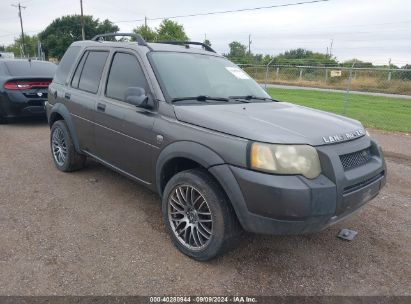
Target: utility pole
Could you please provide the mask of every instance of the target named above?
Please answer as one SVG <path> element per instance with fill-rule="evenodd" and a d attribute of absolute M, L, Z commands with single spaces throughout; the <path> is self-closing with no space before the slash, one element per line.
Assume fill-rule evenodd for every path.
<path fill-rule="evenodd" d="M 348 102 L 349 100 L 352 80 L 352 75 L 353 69 L 356 63 L 356 59 L 354 59 L 349 73 L 349 77 L 347 85 L 345 97 L 343 111 L 343 115 L 346 115 L 347 111 Z"/>
<path fill-rule="evenodd" d="M 251 54 L 251 42 L 252 44 L 251 38 L 251 34 L 249 34 L 248 45 L 248 52 L 250 56 Z"/>
<path fill-rule="evenodd" d="M 332 57 L 332 53 L 333 43 L 333 38 L 331 41 L 329 54 L 330 58 Z"/>
<path fill-rule="evenodd" d="M 391 81 L 392 74 L 391 69 L 391 57 L 389 60 L 388 67 L 389 71 L 388 72 L 388 79 L 386 80 Z"/>
<path fill-rule="evenodd" d="M 22 41 L 23 57 L 24 57 L 26 53 L 25 46 L 24 35 L 23 24 L 22 19 L 21 8 L 25 9 L 26 7 L 20 5 L 20 3 L 17 4 L 19 5 L 16 5 L 12 4 L 13 7 L 17 7 L 19 11 L 18 16 L 19 14 L 21 29 L 21 37 Z"/>
<path fill-rule="evenodd" d="M 83 2 L 84 1 L 80 0 L 81 12 L 81 19 L 82 35 L 82 40 L 85 40 L 84 22 L 83 9 Z"/>
<path fill-rule="evenodd" d="M 145 28 L 147 28 L 147 17 L 145 15 Z"/>

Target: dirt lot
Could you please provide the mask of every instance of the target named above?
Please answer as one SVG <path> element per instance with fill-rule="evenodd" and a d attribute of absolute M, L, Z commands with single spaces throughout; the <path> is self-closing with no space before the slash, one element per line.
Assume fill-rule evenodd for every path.
<path fill-rule="evenodd" d="M 253 295 L 411 295 L 411 241 L 410 237 L 411 161 L 396 154 L 387 158 L 389 171 L 388 184 L 379 197 L 351 218 L 318 234 L 292 237 L 281 237 L 246 235 L 238 249 L 222 257 L 207 263 L 198 263 L 182 255 L 172 246 L 162 224 L 158 197 L 142 187 L 94 162 L 89 162 L 85 170 L 67 175 L 55 170 L 49 150 L 49 130 L 45 122 L 18 122 L 0 127 L 0 295 L 127 295 L 131 294 L 148 295 L 174 294 L 179 295 L 226 295 L 230 294 Z M 397 150 L 396 146 L 411 142 L 411 136 L 398 135 L 396 140 L 383 134 L 376 134 L 385 149 Z M 341 228 L 351 228 L 360 232 L 353 242 L 341 241 L 335 237 Z"/>

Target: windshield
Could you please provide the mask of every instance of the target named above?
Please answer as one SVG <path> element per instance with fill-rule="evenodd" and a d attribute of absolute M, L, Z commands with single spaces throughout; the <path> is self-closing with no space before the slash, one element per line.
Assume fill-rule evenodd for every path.
<path fill-rule="evenodd" d="M 258 98 L 271 98 L 255 81 L 236 65 L 224 58 L 199 54 L 164 52 L 153 52 L 151 55 L 151 60 L 162 88 L 167 97 L 171 99 L 175 99 L 187 97 L 206 96 L 228 98 L 234 96 L 252 96 Z"/>

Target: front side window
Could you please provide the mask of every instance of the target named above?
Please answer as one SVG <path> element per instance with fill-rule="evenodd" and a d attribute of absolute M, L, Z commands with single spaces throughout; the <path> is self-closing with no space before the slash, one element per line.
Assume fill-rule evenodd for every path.
<path fill-rule="evenodd" d="M 146 80 L 144 74 L 136 57 L 130 54 L 124 53 L 116 53 L 113 59 L 109 74 L 106 89 L 106 96 L 115 99 L 119 100 L 124 101 L 127 88 L 132 87 L 139 87 L 147 89 Z"/>
<path fill-rule="evenodd" d="M 151 62 L 162 87 L 168 97 L 172 99 L 197 96 L 208 96 L 225 98 L 229 98 L 233 96 L 254 96 L 260 98 L 271 98 L 256 82 L 237 66 L 225 58 L 207 55 L 186 53 L 166 52 L 154 52 L 150 54 L 151 58 Z"/>
<path fill-rule="evenodd" d="M 105 64 L 108 56 L 108 52 L 104 51 L 90 51 L 85 61 L 80 77 L 78 84 L 78 88 L 85 91 L 93 93 L 97 93 L 100 81 Z"/>

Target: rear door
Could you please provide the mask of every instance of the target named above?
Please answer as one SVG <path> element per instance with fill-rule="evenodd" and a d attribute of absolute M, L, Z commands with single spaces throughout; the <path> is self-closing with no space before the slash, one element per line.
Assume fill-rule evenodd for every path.
<path fill-rule="evenodd" d="M 147 93 L 150 91 L 146 77 L 136 53 L 131 51 L 119 50 L 113 53 L 104 89 L 96 106 L 95 118 L 96 122 L 95 136 L 97 156 L 117 168 L 147 184 L 152 183 L 151 178 L 153 149 L 155 149 L 152 132 L 153 125 L 156 115 L 155 111 L 139 108 L 129 103 L 125 102 L 125 92 L 128 87 L 143 87 Z"/>
<path fill-rule="evenodd" d="M 95 50 L 89 49 L 84 52 L 77 66 L 70 83 L 71 89 L 65 93 L 66 105 L 70 112 L 77 131 L 78 136 L 81 149 L 91 153 L 95 150 L 94 135 L 94 111 L 100 86 L 100 82 L 105 65 L 110 51 L 104 50 Z"/>

